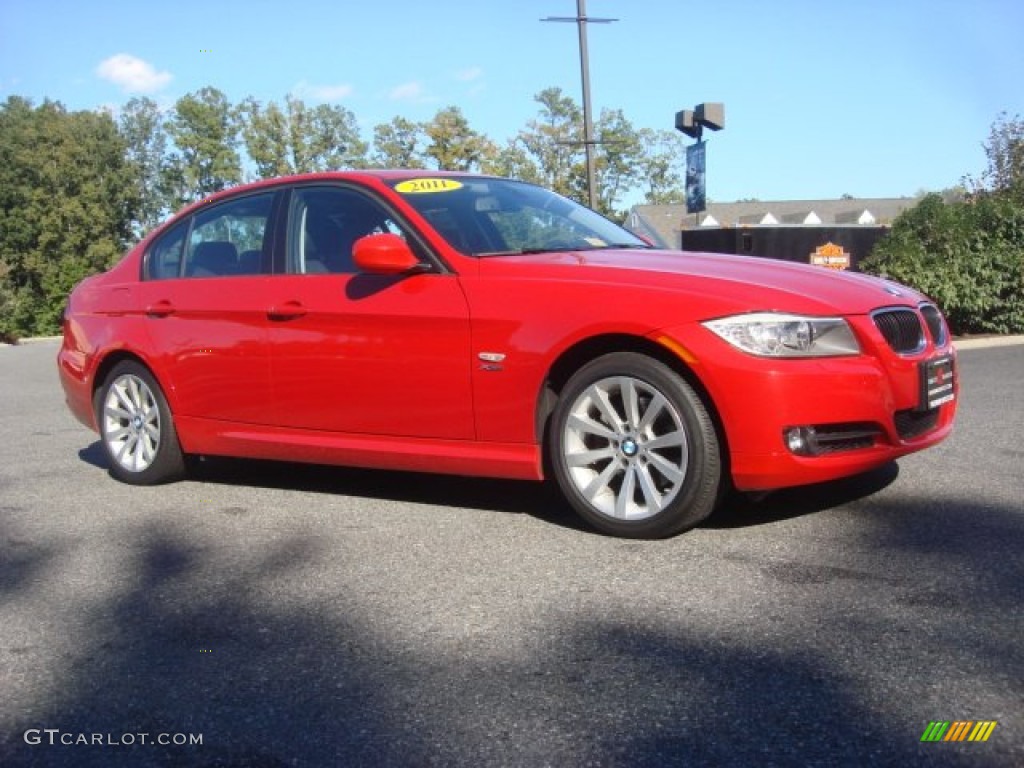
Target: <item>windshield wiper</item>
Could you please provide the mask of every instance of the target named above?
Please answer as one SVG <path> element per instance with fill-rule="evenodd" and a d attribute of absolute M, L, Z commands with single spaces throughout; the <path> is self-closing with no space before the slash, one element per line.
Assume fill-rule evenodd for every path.
<path fill-rule="evenodd" d="M 613 243 L 600 246 L 594 246 L 579 250 L 607 250 L 614 249 L 618 250 L 623 249 L 651 249 L 654 247 L 645 243 L 631 243 L 617 244 Z"/>
<path fill-rule="evenodd" d="M 483 252 L 479 252 L 474 255 L 480 257 L 526 255 L 566 251 L 575 249 L 567 247 L 533 247 L 529 248 L 515 249 L 501 251 Z"/>
<path fill-rule="evenodd" d="M 526 255 L 559 252 L 581 252 L 616 249 L 650 249 L 654 247 L 646 244 L 608 244 L 597 246 L 587 244 L 582 246 L 562 245 L 552 245 L 540 247 L 532 247 L 499 251 L 475 253 L 476 257 L 504 256 L 513 255 Z"/>

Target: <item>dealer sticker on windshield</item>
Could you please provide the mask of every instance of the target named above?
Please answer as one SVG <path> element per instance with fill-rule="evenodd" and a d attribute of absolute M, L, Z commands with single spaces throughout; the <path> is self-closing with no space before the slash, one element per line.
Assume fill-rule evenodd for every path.
<path fill-rule="evenodd" d="M 421 178 L 406 180 L 394 186 L 395 190 L 402 194 L 416 194 L 431 193 L 453 191 L 463 187 L 462 183 L 453 179 L 439 178 Z"/>
<path fill-rule="evenodd" d="M 955 371 L 953 357 L 946 356 L 920 363 L 921 377 L 921 391 L 920 406 L 922 410 L 930 410 L 955 399 Z"/>

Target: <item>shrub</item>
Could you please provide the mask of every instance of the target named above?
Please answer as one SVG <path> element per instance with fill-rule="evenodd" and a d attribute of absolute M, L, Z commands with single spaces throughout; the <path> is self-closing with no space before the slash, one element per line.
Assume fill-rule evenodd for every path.
<path fill-rule="evenodd" d="M 945 203 L 939 195 L 930 195 L 896 219 L 890 232 L 875 247 L 870 257 L 860 264 L 863 271 L 886 276 L 915 288 L 932 297 L 945 311 L 953 334 L 1024 332 L 1024 206 L 1011 195 L 979 191 L 963 202 Z"/>

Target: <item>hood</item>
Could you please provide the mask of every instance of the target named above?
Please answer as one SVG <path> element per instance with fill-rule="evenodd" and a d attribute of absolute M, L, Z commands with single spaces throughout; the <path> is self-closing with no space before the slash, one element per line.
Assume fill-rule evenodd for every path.
<path fill-rule="evenodd" d="M 522 278 L 529 276 L 546 280 L 567 279 L 649 287 L 717 299 L 739 311 L 772 310 L 821 314 L 863 314 L 884 306 L 914 306 L 928 298 L 910 288 L 873 276 L 766 258 L 707 253 L 634 249 L 622 250 L 610 249 L 492 257 L 481 259 L 480 274 L 503 274 Z"/>

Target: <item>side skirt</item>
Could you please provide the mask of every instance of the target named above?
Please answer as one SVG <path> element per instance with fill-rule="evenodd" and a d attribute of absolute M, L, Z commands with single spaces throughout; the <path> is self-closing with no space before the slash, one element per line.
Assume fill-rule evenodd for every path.
<path fill-rule="evenodd" d="M 188 453 L 396 470 L 538 481 L 543 479 L 541 452 L 538 444 L 501 443 L 339 433 L 231 423 L 199 418 L 178 416 L 176 422 L 183 450 Z"/>

